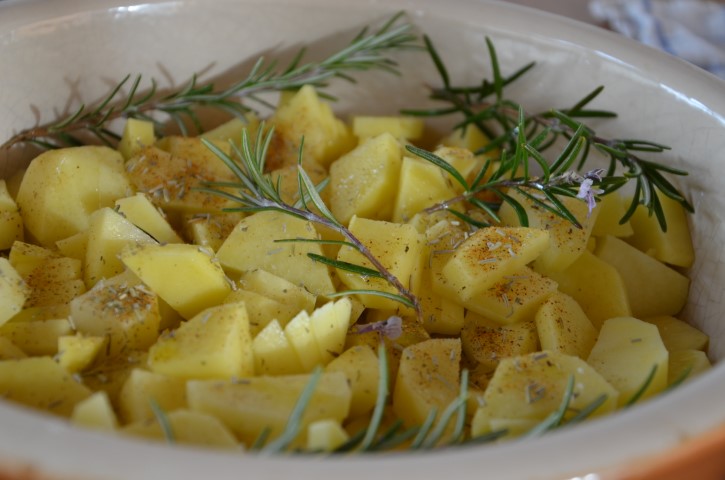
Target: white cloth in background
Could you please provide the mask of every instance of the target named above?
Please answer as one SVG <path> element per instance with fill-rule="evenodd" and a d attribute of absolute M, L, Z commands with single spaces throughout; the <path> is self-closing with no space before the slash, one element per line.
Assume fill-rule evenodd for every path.
<path fill-rule="evenodd" d="M 590 5 L 590 12 L 596 19 L 607 23 L 611 29 L 648 45 L 656 47 L 687 60 L 725 79 L 725 4 L 713 1 L 691 0 L 591 0 Z"/>

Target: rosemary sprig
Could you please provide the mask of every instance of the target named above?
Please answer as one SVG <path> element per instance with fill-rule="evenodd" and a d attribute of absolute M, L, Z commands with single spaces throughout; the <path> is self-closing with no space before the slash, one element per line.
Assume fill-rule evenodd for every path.
<path fill-rule="evenodd" d="M 600 194 L 607 194 L 621 187 L 627 181 L 635 181 L 635 191 L 632 202 L 620 222 L 626 222 L 640 204 L 646 206 L 651 216 L 655 215 L 662 229 L 666 231 L 667 225 L 659 195 L 664 195 L 675 200 L 692 213 L 693 208 L 682 193 L 667 179 L 666 175 L 685 176 L 688 172 L 641 158 L 640 153 L 660 153 L 670 148 L 652 141 L 633 139 L 608 139 L 598 135 L 593 129 L 582 122 L 582 118 L 616 118 L 615 112 L 587 108 L 602 93 L 603 87 L 597 87 L 569 108 L 551 110 L 536 114 L 526 113 L 522 106 L 504 96 L 504 87 L 532 69 L 535 64 L 529 63 L 506 78 L 502 73 L 494 46 L 490 38 L 486 39 L 493 78 L 472 86 L 455 86 L 451 84 L 449 73 L 430 39 L 424 36 L 424 43 L 441 79 L 442 87 L 430 89 L 430 98 L 449 105 L 443 108 L 419 110 L 404 110 L 404 114 L 431 117 L 454 114 L 462 114 L 463 120 L 456 126 L 460 128 L 478 128 L 491 139 L 489 145 L 477 153 L 485 153 L 501 146 L 513 158 L 500 159 L 504 173 L 515 172 L 520 166 L 524 172 L 521 182 L 529 181 L 529 158 L 533 160 L 546 171 L 548 166 L 550 170 L 561 173 L 564 165 L 571 166 L 578 157 L 576 170 L 581 170 L 588 160 L 590 151 L 594 149 L 608 157 L 610 163 L 604 178 L 617 180 L 604 182 Z M 555 201 L 557 195 L 571 195 L 570 185 L 551 188 L 544 183 L 539 188 L 548 198 L 554 212 L 571 221 L 570 213 Z M 557 144 L 559 137 L 568 140 L 560 155 L 550 165 L 541 153 Z M 503 201 L 512 204 L 511 199 L 498 194 L 504 185 L 490 186 L 486 188 L 495 191 Z M 476 205 L 491 214 L 497 205 Z M 623 177 L 613 177 L 618 166 L 624 169 Z M 526 137 L 534 139 L 524 145 Z"/>
<path fill-rule="evenodd" d="M 161 429 L 163 436 L 168 444 L 176 444 L 176 438 L 173 429 L 166 413 L 156 400 L 152 398 L 149 399 L 149 404 L 153 414 Z"/>
<path fill-rule="evenodd" d="M 397 64 L 390 54 L 395 51 L 420 48 L 417 36 L 413 33 L 411 24 L 402 20 L 403 12 L 393 16 L 378 29 L 372 32 L 365 28 L 343 49 L 318 62 L 302 62 L 306 50 L 301 49 L 291 62 L 281 69 L 276 61 L 260 58 L 245 77 L 224 88 L 218 88 L 212 83 L 199 83 L 196 74 L 180 89 L 164 93 L 159 91 L 157 83 L 153 78 L 148 89 L 141 90 L 142 77 L 129 75 L 111 89 L 107 95 L 93 106 L 81 105 L 74 112 L 59 120 L 19 132 L 0 146 L 0 151 L 21 143 L 32 143 L 44 149 L 79 145 L 83 143 L 78 134 L 89 133 L 103 144 L 114 145 L 120 137 L 108 127 L 111 122 L 121 118 L 133 118 L 153 121 L 160 130 L 162 125 L 157 116 L 161 114 L 175 123 L 183 134 L 188 134 L 188 121 L 200 132 L 200 122 L 196 112 L 199 107 L 209 107 L 226 112 L 234 116 L 241 116 L 259 106 L 268 104 L 258 96 L 264 93 L 298 89 L 307 84 L 322 90 L 333 78 L 354 82 L 350 74 L 357 71 L 378 70 L 398 74 Z"/>
<path fill-rule="evenodd" d="M 229 211 L 255 212 L 272 210 L 324 226 L 339 233 L 345 240 L 345 244 L 355 249 L 371 264 L 371 268 L 340 261 L 312 253 L 308 254 L 311 260 L 321 262 L 332 267 L 365 276 L 383 279 L 396 290 L 397 294 L 379 290 L 354 290 L 339 292 L 330 292 L 329 297 L 333 298 L 341 295 L 360 294 L 376 295 L 392 299 L 413 309 L 420 319 L 421 315 L 420 299 L 403 285 L 351 231 L 336 219 L 319 195 L 319 190 L 325 185 L 314 185 L 301 164 L 301 146 L 298 167 L 298 177 L 300 192 L 300 201 L 293 205 L 284 201 L 279 190 L 279 186 L 265 171 L 265 166 L 267 151 L 274 132 L 273 128 L 268 129 L 262 124 L 257 133 L 255 141 L 251 141 L 247 131 L 243 131 L 241 147 L 231 143 L 234 158 L 210 142 L 202 140 L 209 149 L 223 161 L 239 181 L 235 183 L 225 182 L 208 184 L 200 190 L 230 199 L 240 206 Z M 230 193 L 229 188 L 233 188 L 235 193 Z M 319 243 L 329 243 L 321 239 Z"/>

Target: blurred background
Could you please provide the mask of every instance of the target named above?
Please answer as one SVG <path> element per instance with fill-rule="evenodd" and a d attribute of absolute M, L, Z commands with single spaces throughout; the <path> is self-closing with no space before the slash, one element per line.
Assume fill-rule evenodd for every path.
<path fill-rule="evenodd" d="M 609 29 L 684 59 L 725 79 L 725 0 L 506 0 L 510 2 L 547 11 Z"/>

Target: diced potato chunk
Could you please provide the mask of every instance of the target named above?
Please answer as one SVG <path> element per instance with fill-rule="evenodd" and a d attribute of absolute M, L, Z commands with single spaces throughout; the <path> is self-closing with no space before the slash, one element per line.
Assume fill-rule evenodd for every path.
<path fill-rule="evenodd" d="M 675 315 L 682 309 L 686 302 L 689 288 L 689 279 L 680 273 L 656 260 L 621 240 L 611 236 L 605 236 L 598 241 L 595 253 L 598 257 L 613 266 L 620 273 L 626 289 L 633 316 L 640 318 L 662 315 Z"/>
<path fill-rule="evenodd" d="M 6 322 L 21 310 L 30 293 L 30 289 L 20 275 L 6 258 L 0 257 L 0 326 Z"/>
<path fill-rule="evenodd" d="M 304 287 L 315 295 L 324 295 L 335 291 L 327 266 L 313 261 L 307 254 L 323 255 L 319 244 L 308 242 L 293 242 L 272 244 L 271 240 L 298 239 L 317 239 L 318 235 L 314 227 L 308 222 L 276 212 L 262 211 L 244 218 L 236 227 L 219 249 L 218 254 L 219 260 L 224 267 L 234 272 L 241 273 L 260 269 L 283 278 L 296 285 Z"/>
<path fill-rule="evenodd" d="M 146 349 L 156 341 L 160 322 L 159 298 L 137 279 L 125 273 L 110 279 L 99 282 L 89 291 L 70 302 L 70 318 L 77 331 L 90 336 L 106 337 L 108 341 L 107 354 L 111 356 L 135 350 Z"/>
<path fill-rule="evenodd" d="M 244 303 L 227 303 L 204 310 L 185 322 L 177 329 L 161 336 L 157 342 L 149 349 L 148 365 L 152 371 L 182 378 L 210 379 L 214 378 L 225 379 L 254 375 L 254 362 L 252 348 L 252 341 L 246 309 Z"/>
<path fill-rule="evenodd" d="M 227 449 L 237 449 L 239 446 L 233 434 L 216 417 L 201 412 L 179 409 L 165 415 L 173 441 L 180 444 Z M 168 441 L 158 419 L 135 422 L 121 429 L 121 433 L 162 441 Z"/>
<path fill-rule="evenodd" d="M 356 217 L 352 218 L 349 229 L 371 252 L 379 262 L 407 288 L 418 283 L 422 268 L 424 245 L 424 238 L 413 226 Z M 396 294 L 398 290 L 381 278 L 373 278 L 349 271 L 338 270 L 338 275 L 344 284 L 351 289 L 371 289 Z M 349 246 L 343 246 L 339 251 L 337 260 L 374 269 L 369 260 L 363 257 L 361 253 Z M 381 296 L 369 295 L 359 295 L 360 300 L 367 308 L 394 309 L 400 307 L 399 303 Z"/>
<path fill-rule="evenodd" d="M 549 234 L 550 240 L 550 245 L 536 260 L 537 267 L 545 272 L 564 270 L 576 260 L 586 248 L 587 242 L 599 212 L 596 208 L 590 213 L 586 202 L 578 198 L 562 197 L 561 201 L 577 220 L 581 224 L 581 228 L 577 228 L 568 220 L 545 209 L 530 199 L 515 191 L 511 191 L 507 193 L 521 204 L 526 210 L 530 227 L 546 230 Z M 509 203 L 503 202 L 499 212 L 499 216 L 505 225 L 516 226 L 520 225 L 517 213 Z"/>
<path fill-rule="evenodd" d="M 4 336 L 0 336 L 0 360 L 8 360 L 25 358 L 28 356 L 19 348 L 8 338 Z"/>
<path fill-rule="evenodd" d="M 665 346 L 670 353 L 679 350 L 688 350 L 692 349 L 705 351 L 709 341 L 708 335 L 687 323 L 674 317 L 665 316 L 644 318 L 643 320 L 649 323 L 656 325 Z"/>
<path fill-rule="evenodd" d="M 247 378 L 236 382 L 194 380 L 187 382 L 187 395 L 189 406 L 192 410 L 208 413 L 218 418 L 249 446 L 261 433 L 269 429 L 270 439 L 276 438 L 283 430 L 300 395 L 311 379 L 311 375 L 295 375 L 268 377 L 264 376 Z M 339 372 L 326 372 L 319 379 L 301 421 L 301 431 L 305 432 L 308 425 L 316 420 L 327 419 L 341 421 L 348 416 L 351 392 L 345 375 Z"/>
<path fill-rule="evenodd" d="M 677 350 L 669 352 L 668 375 L 668 386 L 683 381 L 687 381 L 708 370 L 712 366 L 705 352 L 700 350 L 688 349 L 683 350 Z"/>
<path fill-rule="evenodd" d="M 618 271 L 606 262 L 585 250 L 580 257 L 565 270 L 560 272 L 548 272 L 549 276 L 558 283 L 559 290 L 575 299 L 594 326 L 598 330 L 604 321 L 610 318 L 622 316 L 628 316 L 632 314 L 625 285 Z"/>
<path fill-rule="evenodd" d="M 399 143 L 391 134 L 383 134 L 363 142 L 353 150 L 335 161 L 330 167 L 330 207 L 335 218 L 344 224 L 348 223 L 353 216 L 385 220 L 389 219 L 392 213 L 394 204 L 402 160 L 402 151 Z"/>
<path fill-rule="evenodd" d="M 432 410 L 436 410 L 438 419 L 445 408 L 459 395 L 460 375 L 461 343 L 459 339 L 432 339 L 408 347 L 403 351 L 393 393 L 393 410 L 409 426 L 422 425 Z"/>
<path fill-rule="evenodd" d="M 596 208 L 599 212 L 592 230 L 592 236 L 598 237 L 606 235 L 611 235 L 617 237 L 629 237 L 634 233 L 629 219 L 625 223 L 620 223 L 627 210 L 627 206 L 619 192 L 613 192 L 602 197 Z"/>
<path fill-rule="evenodd" d="M 275 137 L 272 143 L 267 161 L 270 168 L 275 169 L 285 165 L 297 163 L 301 143 L 304 136 L 304 143 L 302 155 L 303 165 L 310 161 L 326 167 L 334 160 L 354 146 L 354 137 L 344 123 L 336 118 L 329 104 L 321 100 L 312 86 L 306 85 L 280 105 L 270 120 L 270 124 L 275 128 Z"/>
<path fill-rule="evenodd" d="M 80 333 L 75 335 L 66 335 L 58 337 L 58 350 L 57 359 L 59 364 L 68 371 L 72 373 L 82 371 L 92 363 L 106 344 L 107 338 L 99 336 L 85 336 Z"/>
<path fill-rule="evenodd" d="M 499 365 L 484 394 L 482 404 L 476 412 L 473 420 L 472 431 L 473 436 L 481 435 L 501 426 L 494 423 L 491 419 L 515 419 L 541 421 L 557 409 L 563 401 L 569 380 L 573 377 L 573 392 L 565 418 L 586 407 L 602 395 L 606 396 L 605 401 L 591 414 L 597 416 L 610 412 L 617 407 L 619 392 L 599 373 L 580 358 L 556 352 L 544 351 L 503 359 Z"/>
<path fill-rule="evenodd" d="M 255 368 L 256 375 L 285 375 L 303 373 L 306 371 L 295 349 L 286 335 L 284 330 L 278 321 L 274 319 L 265 326 L 254 338 L 252 346 L 254 354 Z"/>
<path fill-rule="evenodd" d="M 71 420 L 73 424 L 87 428 L 108 431 L 114 431 L 118 426 L 118 420 L 109 399 L 108 394 L 104 391 L 97 391 L 87 398 L 76 404 L 71 416 Z"/>
<path fill-rule="evenodd" d="M 189 319 L 204 309 L 219 303 L 230 293 L 232 288 L 229 281 L 216 258 L 201 247 L 185 244 L 170 244 L 162 245 L 148 244 L 123 251 L 120 258 L 128 268 L 165 301 L 185 318 Z"/>
<path fill-rule="evenodd" d="M 227 199 L 194 189 L 204 182 L 233 182 L 235 177 L 225 164 L 197 138 L 183 137 L 165 137 L 161 143 L 140 150 L 126 164 L 126 172 L 131 183 L 137 191 L 148 195 L 154 204 L 162 208 L 169 214 L 180 215 L 186 213 L 217 213 L 231 204 Z M 118 198 L 129 196 L 124 194 Z"/>
<path fill-rule="evenodd" d="M 70 416 L 76 404 L 86 398 L 91 394 L 90 390 L 80 383 L 54 361 L 51 357 L 43 356 L 12 360 L 6 360 L 0 361 L 0 389 L 3 393 L 3 399 L 20 403 L 27 406 L 63 416 Z"/>
<path fill-rule="evenodd" d="M 467 359 L 478 367 L 480 373 L 489 373 L 495 370 L 501 359 L 537 351 L 539 348 L 539 344 L 536 326 L 534 320 L 510 324 L 503 324 L 493 321 L 469 311 L 466 315 L 464 326 L 461 332 L 461 340 L 463 351 Z"/>
<path fill-rule="evenodd" d="M 137 193 L 136 195 L 119 199 L 115 203 L 115 207 L 120 214 L 160 243 L 183 243 L 183 241 L 171 226 L 163 213 L 149 200 L 148 196 L 142 193 Z"/>
<path fill-rule="evenodd" d="M 654 371 L 652 378 L 640 396 L 639 400 L 648 398 L 660 392 L 667 386 L 668 372 L 668 353 L 662 341 L 656 326 L 631 317 L 618 317 L 607 320 L 602 326 L 597 341 L 592 349 L 587 361 L 595 369 L 620 392 L 619 405 L 623 405 L 631 401 L 640 391 Z"/>
<path fill-rule="evenodd" d="M 326 371 L 338 371 L 345 374 L 351 389 L 350 417 L 354 417 L 368 413 L 374 408 L 377 399 L 379 376 L 379 370 L 378 359 L 372 348 L 366 345 L 358 345 L 346 350 L 326 366 Z"/>
<path fill-rule="evenodd" d="M 118 255 L 127 247 L 157 243 L 153 238 L 133 224 L 112 208 L 104 208 L 96 211 L 90 216 L 84 268 L 85 283 L 90 288 L 102 279 L 112 277 L 123 272 L 125 268 Z"/>
<path fill-rule="evenodd" d="M 71 325 L 67 318 L 54 318 L 50 319 L 25 321 L 21 318 L 16 318 L 6 323 L 0 327 L 0 335 L 9 339 L 26 354 L 34 356 L 51 355 L 55 355 L 58 351 L 58 340 L 59 338 L 72 332 Z"/>
<path fill-rule="evenodd" d="M 428 207 L 456 196 L 456 192 L 445 171 L 433 164 L 418 158 L 404 157 L 402 162 L 392 218 L 393 222 L 407 222 L 417 213 Z"/>
<path fill-rule="evenodd" d="M 627 238 L 627 242 L 644 252 L 650 254 L 659 261 L 676 266 L 688 268 L 693 264 L 695 255 L 686 211 L 680 203 L 664 195 L 659 195 L 660 202 L 663 209 L 667 224 L 667 230 L 663 231 L 655 215 L 649 215 L 647 207 L 640 205 L 630 220 L 634 233 L 631 237 Z"/>
<path fill-rule="evenodd" d="M 186 387 L 184 379 L 147 371 L 140 368 L 134 368 L 124 383 L 119 393 L 119 412 L 124 423 L 154 420 L 155 416 L 152 405 L 152 401 L 165 412 L 186 407 Z"/>
<path fill-rule="evenodd" d="M 153 145 L 155 141 L 154 124 L 150 121 L 129 118 L 126 121 L 122 135 L 117 148 L 126 161 L 145 147 Z"/>
<path fill-rule="evenodd" d="M 88 228 L 90 214 L 99 208 L 112 206 L 114 201 L 131 193 L 131 187 L 124 173 L 123 158 L 118 152 L 107 147 L 91 146 L 84 146 L 46 151 L 35 158 L 26 171 L 16 199 L 26 228 L 42 246 L 51 247 L 56 241 L 70 236 Z"/>
<path fill-rule="evenodd" d="M 350 437 L 338 421 L 328 419 L 324 419 L 313 422 L 308 426 L 307 433 L 307 439 L 306 450 L 313 452 L 328 452 L 334 450 L 346 442 Z"/>
<path fill-rule="evenodd" d="M 535 321 L 540 344 L 542 349 L 558 352 L 583 358 L 587 358 L 596 340 L 598 332 L 577 302 L 571 296 L 558 292 L 550 297 L 538 310 L 535 317 Z"/>
<path fill-rule="evenodd" d="M 508 275 L 512 275 L 534 259 L 549 246 L 549 235 L 546 231 L 522 227 L 489 227 L 478 230 L 460 245 L 442 270 L 444 284 L 440 293 L 451 292 L 462 301 L 468 301 L 481 294 Z"/>
<path fill-rule="evenodd" d="M 291 314 L 289 318 L 304 310 L 310 313 L 313 311 L 316 303 L 316 296 L 303 287 L 290 281 L 261 269 L 257 269 L 244 273 L 241 277 L 239 283 L 240 288 L 263 295 L 278 302 L 283 303 L 289 310 Z M 289 319 L 276 318 L 283 324 Z"/>
<path fill-rule="evenodd" d="M 383 133 L 388 133 L 399 139 L 414 140 L 420 139 L 423 134 L 425 125 L 423 120 L 418 117 L 366 116 L 355 116 L 352 120 L 352 131 L 360 140 L 377 136 Z"/>
<path fill-rule="evenodd" d="M 0 179 L 0 251 L 9 249 L 16 240 L 23 240 L 24 236 L 23 223 L 21 215 L 15 202 L 8 192 L 5 179 Z"/>
<path fill-rule="evenodd" d="M 539 274 L 527 267 L 523 267 L 507 276 L 477 296 L 465 301 L 459 302 L 468 310 L 500 323 L 512 324 L 524 321 L 532 320 L 539 306 L 551 296 L 557 290 L 557 284 L 552 280 Z"/>

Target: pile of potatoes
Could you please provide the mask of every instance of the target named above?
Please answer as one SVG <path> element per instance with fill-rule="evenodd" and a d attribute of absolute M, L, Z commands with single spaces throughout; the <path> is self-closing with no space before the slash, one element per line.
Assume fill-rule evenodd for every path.
<path fill-rule="evenodd" d="M 431 147 L 465 177 L 475 177 L 486 159 L 473 154 L 487 139 L 472 127 L 432 141 L 420 119 L 359 116 L 346 125 L 309 86 L 283 97 L 267 124 L 276 128 L 266 163 L 286 202 L 298 200 L 297 163 L 303 136 L 302 165 L 315 183 L 330 178 L 322 196 L 334 214 L 421 303 L 422 315 L 389 298 L 369 294 L 330 299 L 332 293 L 357 288 L 396 293 L 384 280 L 335 269 L 310 258 L 309 253 L 370 267 L 368 260 L 351 247 L 334 243 L 274 242 L 286 239 L 342 239 L 337 231 L 277 212 L 225 212 L 234 202 L 196 189 L 202 183 L 235 181 L 231 171 L 200 141 L 203 137 L 227 151 L 245 126 L 252 132 L 261 127 L 255 119 L 231 121 L 199 137 L 155 137 L 151 123 L 129 120 L 118 148 L 87 146 L 48 151 L 35 158 L 26 169 L 0 182 L 0 360 L 0 396 L 68 419 L 76 425 L 159 439 L 166 436 L 159 417 L 161 411 L 177 442 L 234 449 L 249 448 L 263 433 L 273 439 L 281 433 L 297 400 L 316 368 L 323 369 L 293 447 L 315 451 L 332 451 L 368 424 L 379 389 L 379 343 L 386 344 L 390 393 L 383 423 L 401 420 L 409 427 L 422 424 L 434 408 L 438 415 L 459 396 L 462 369 L 469 370 L 467 437 L 504 429 L 512 436 L 528 431 L 558 408 L 572 376 L 575 385 L 567 417 L 606 394 L 593 416 L 608 413 L 636 399 L 643 400 L 708 367 L 706 335 L 676 317 L 687 300 L 689 281 L 683 273 L 694 261 L 686 215 L 678 203 L 662 198 L 669 228 L 664 233 L 642 207 L 628 222 L 620 223 L 627 200 L 616 194 L 606 196 L 590 214 L 584 201 L 570 197 L 564 201 L 582 224 L 581 230 L 520 195 L 531 225 L 523 228 L 507 203 L 500 208 L 501 225 L 476 229 L 446 211 L 427 213 L 426 208 L 461 194 L 460 187 L 443 169 L 405 152 L 407 142 Z M 401 332 L 387 336 L 378 327 L 392 317 L 402 318 Z"/>

